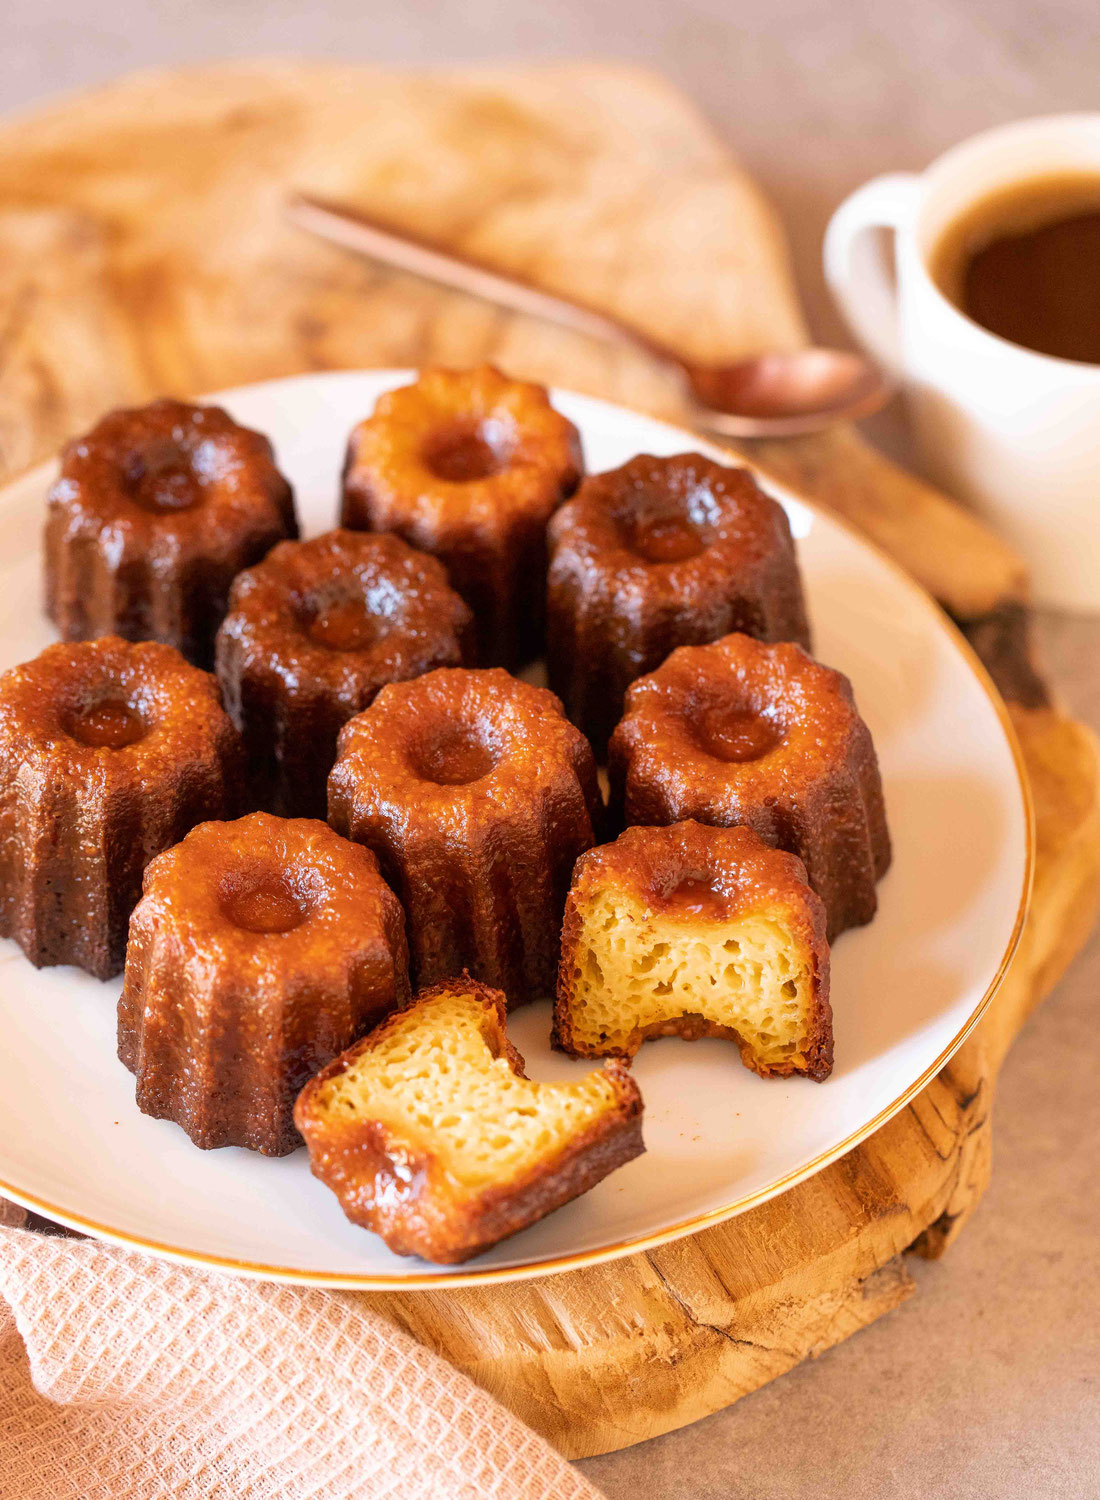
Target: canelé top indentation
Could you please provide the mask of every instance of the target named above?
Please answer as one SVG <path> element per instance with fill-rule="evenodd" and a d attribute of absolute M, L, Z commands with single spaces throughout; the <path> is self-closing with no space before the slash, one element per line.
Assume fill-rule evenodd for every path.
<path fill-rule="evenodd" d="M 676 780 L 683 795 L 680 817 L 726 798 L 736 786 L 742 796 L 751 785 L 764 794 L 778 791 L 848 755 L 854 737 L 868 736 L 854 704 L 850 685 L 843 675 L 818 663 L 794 642 L 768 644 L 736 632 L 708 645 L 678 647 L 655 672 L 640 678 L 629 688 L 625 714 L 615 731 L 609 753 L 616 775 L 628 773 L 633 786 L 663 778 L 671 757 L 688 759 L 694 769 L 693 778 Z"/>
<path fill-rule="evenodd" d="M 139 741 L 147 731 L 147 725 L 140 711 L 122 697 L 103 697 L 82 706 L 66 717 L 64 726 L 67 734 L 80 744 L 93 748 L 122 749 Z"/>
<path fill-rule="evenodd" d="M 373 648 L 390 631 L 391 623 L 386 617 L 373 613 L 363 598 L 345 594 L 307 607 L 304 613 L 304 629 L 312 642 L 334 651 L 364 651 Z"/>
<path fill-rule="evenodd" d="M 370 707 L 349 721 L 341 733 L 338 758 L 328 781 L 330 823 L 339 831 L 367 826 L 399 828 L 401 838 L 466 839 L 469 830 L 501 815 L 535 821 L 547 808 L 576 807 L 579 788 L 591 821 L 596 822 L 601 803 L 593 753 L 579 732 L 565 717 L 559 700 L 547 690 L 516 679 L 501 669 L 443 669 L 383 688 Z"/>
<path fill-rule="evenodd" d="M 549 523 L 551 597 L 586 599 L 585 609 L 629 613 L 632 631 L 666 607 L 680 620 L 699 610 L 717 628 L 742 628 L 808 643 L 809 636 L 789 523 L 781 506 L 761 491 L 747 470 L 721 466 L 696 453 L 665 457 L 640 454 L 619 468 L 585 478 L 574 498 L 558 508 Z"/>
<path fill-rule="evenodd" d="M 716 759 L 728 763 L 742 763 L 763 758 L 782 742 L 783 731 L 772 719 L 749 708 L 734 705 L 718 704 L 704 711 L 692 725 L 692 734 L 701 749 Z"/>
<path fill-rule="evenodd" d="M 651 564 L 677 564 L 699 557 L 714 541 L 715 500 L 705 485 L 682 486 L 672 482 L 664 486 L 654 483 L 628 483 L 613 497 L 612 514 L 621 544 L 634 555 Z"/>
<path fill-rule="evenodd" d="M 311 903 L 291 882 L 283 872 L 258 869 L 254 871 L 234 872 L 223 879 L 219 895 L 221 909 L 227 920 L 235 927 L 261 935 L 272 935 L 290 932 L 302 925 L 310 914 Z"/>
<path fill-rule="evenodd" d="M 449 483 L 469 483 L 491 478 L 507 467 L 510 461 L 512 444 L 502 424 L 498 420 L 460 421 L 456 420 L 441 427 L 428 438 L 423 449 L 423 463 L 435 477 Z"/>
<path fill-rule="evenodd" d="M 416 774 L 423 780 L 440 785 L 464 785 L 480 780 L 494 768 L 499 757 L 475 725 L 453 724 L 445 726 L 412 746 L 410 759 Z"/>
<path fill-rule="evenodd" d="M 615 525 L 624 547 L 647 563 L 687 562 L 704 552 L 714 539 L 713 513 L 714 507 L 713 497 L 703 485 L 684 492 L 671 484 L 663 489 L 655 484 L 636 484 L 625 489 L 615 500 L 612 510 Z"/>
<path fill-rule="evenodd" d="M 723 892 L 717 888 L 709 874 L 689 873 L 681 878 L 670 890 L 663 894 L 661 904 L 667 911 L 685 916 L 709 917 L 716 918 L 723 915 L 728 904 Z"/>
<path fill-rule="evenodd" d="M 659 564 L 683 562 L 697 556 L 704 550 L 706 544 L 695 527 L 683 517 L 672 515 L 640 522 L 628 528 L 628 546 L 646 561 Z"/>
<path fill-rule="evenodd" d="M 129 498 L 143 509 L 153 514 L 189 510 L 204 500 L 204 486 L 193 455 L 186 446 L 167 440 L 154 440 L 133 449 L 127 454 L 121 466 L 122 485 Z"/>

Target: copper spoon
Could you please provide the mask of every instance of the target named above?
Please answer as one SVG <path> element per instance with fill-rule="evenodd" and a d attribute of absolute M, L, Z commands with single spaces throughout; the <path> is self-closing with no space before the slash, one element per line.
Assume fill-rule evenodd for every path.
<path fill-rule="evenodd" d="M 690 363 L 665 346 L 602 311 L 552 294 L 527 282 L 404 231 L 399 231 L 361 212 L 302 194 L 293 194 L 286 206 L 293 223 L 337 245 L 526 315 L 540 317 L 598 339 L 628 340 L 653 356 L 682 370 L 691 419 L 698 425 L 728 436 L 742 438 L 784 437 L 815 431 L 837 422 L 868 416 L 889 401 L 894 389 L 882 371 L 858 354 L 818 346 L 771 352 L 719 367 Z"/>

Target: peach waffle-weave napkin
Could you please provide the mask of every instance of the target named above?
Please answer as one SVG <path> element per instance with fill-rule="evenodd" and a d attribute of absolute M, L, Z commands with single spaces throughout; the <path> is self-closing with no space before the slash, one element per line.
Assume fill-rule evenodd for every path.
<path fill-rule="evenodd" d="M 541 1439 L 463 1375 L 370 1309 L 357 1295 L 258 1283 L 187 1269 L 114 1247 L 0 1226 L 0 1497 L 9 1500 L 371 1500 L 600 1500 L 595 1490 Z"/>

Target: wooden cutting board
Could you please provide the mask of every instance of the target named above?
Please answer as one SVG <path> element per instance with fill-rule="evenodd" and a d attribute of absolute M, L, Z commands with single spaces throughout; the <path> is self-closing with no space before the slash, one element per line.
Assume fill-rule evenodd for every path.
<path fill-rule="evenodd" d="M 111 405 L 202 391 L 307 369 L 493 360 L 508 369 L 677 418 L 677 391 L 666 373 L 629 349 L 605 347 L 399 276 L 314 242 L 285 224 L 280 205 L 289 187 L 344 199 L 610 310 L 696 358 L 726 359 L 805 339 L 781 231 L 764 198 L 687 104 L 654 76 L 603 65 L 409 76 L 350 67 L 265 63 L 141 75 L 0 127 L 0 476 L 40 460 Z M 1024 570 L 1009 549 L 950 501 L 873 452 L 851 429 L 751 449 L 761 469 L 847 517 L 907 566 L 966 627 L 1008 696 L 1031 774 L 1038 816 L 1035 898 L 1018 957 L 982 1025 L 922 1095 L 858 1149 L 779 1199 L 690 1238 L 616 1263 L 511 1286 L 371 1296 L 374 1304 L 460 1365 L 572 1456 L 603 1452 L 656 1435 L 720 1408 L 880 1316 L 912 1293 L 904 1253 L 942 1254 L 977 1202 L 989 1175 L 993 1079 L 1013 1035 L 1080 945 L 1094 917 L 1100 871 L 1099 763 L 1092 735 L 1051 706 L 1027 656 Z"/>

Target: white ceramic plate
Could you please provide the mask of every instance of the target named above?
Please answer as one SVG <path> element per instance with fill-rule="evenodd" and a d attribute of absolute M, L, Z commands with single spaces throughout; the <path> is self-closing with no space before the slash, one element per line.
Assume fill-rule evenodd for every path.
<path fill-rule="evenodd" d="M 0 942 L 0 1192 L 76 1227 L 171 1256 L 270 1278 L 370 1287 L 508 1280 L 620 1255 L 738 1213 L 809 1175 L 863 1138 L 905 1104 L 958 1046 L 995 990 L 1019 935 L 1029 887 L 1032 839 L 1026 784 L 1003 709 L 976 659 L 928 598 L 893 564 L 835 521 L 776 491 L 790 515 L 808 591 L 817 655 L 849 674 L 879 751 L 895 853 L 873 925 L 842 936 L 833 953 L 836 1068 L 828 1082 L 761 1080 L 742 1067 L 736 1048 L 720 1040 L 650 1042 L 634 1064 L 646 1104 L 644 1154 L 578 1201 L 463 1267 L 447 1270 L 392 1255 L 378 1238 L 346 1222 L 333 1196 L 310 1176 L 305 1151 L 274 1161 L 235 1148 L 200 1153 L 176 1125 L 140 1115 L 133 1101 L 133 1080 L 114 1055 L 117 981 L 102 984 L 73 969 L 34 970 L 12 943 Z M 345 438 L 383 389 L 408 377 L 393 371 L 312 375 L 257 385 L 218 396 L 236 418 L 269 434 L 295 490 L 306 535 L 332 527 Z M 0 669 L 31 657 L 54 637 L 39 608 L 39 532 L 48 470 L 42 468 L 0 493 Z M 639 451 L 669 454 L 701 446 L 691 435 L 605 403 L 561 391 L 554 399 L 582 431 L 590 471 L 614 467 Z M 548 1050 L 549 1003 L 538 1003 L 510 1017 L 509 1032 L 536 1080 L 573 1076 L 584 1067 Z"/>

